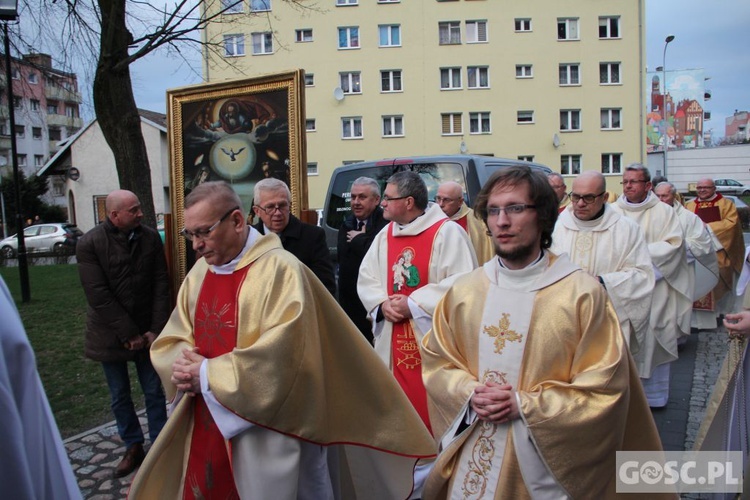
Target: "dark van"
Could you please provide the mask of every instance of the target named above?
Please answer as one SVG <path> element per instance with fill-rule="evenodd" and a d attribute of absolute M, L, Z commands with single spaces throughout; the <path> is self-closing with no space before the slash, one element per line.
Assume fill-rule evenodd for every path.
<path fill-rule="evenodd" d="M 351 185 L 356 178 L 363 176 L 373 178 L 380 184 L 382 193 L 387 179 L 396 172 L 410 170 L 419 173 L 426 183 L 430 200 L 434 200 L 439 184 L 448 181 L 455 181 L 463 186 L 466 194 L 466 201 L 469 206 L 473 205 L 475 198 L 482 186 L 493 172 L 499 169 L 516 165 L 528 165 L 549 174 L 553 171 L 544 165 L 517 160 L 475 155 L 446 155 L 444 156 L 429 156 L 405 157 L 363 162 L 340 167 L 334 170 L 331 178 L 321 221 L 321 225 L 326 232 L 327 242 L 331 255 L 335 258 L 337 250 L 337 232 L 345 218 L 351 211 L 349 203 Z"/>

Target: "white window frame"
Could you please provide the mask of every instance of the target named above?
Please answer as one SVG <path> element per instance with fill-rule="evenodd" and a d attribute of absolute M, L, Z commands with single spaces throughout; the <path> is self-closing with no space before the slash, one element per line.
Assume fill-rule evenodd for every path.
<path fill-rule="evenodd" d="M 533 162 L 534 160 L 534 155 L 520 155 L 516 157 L 518 158 L 517 159 L 521 161 Z"/>
<path fill-rule="evenodd" d="M 466 44 L 484 43 L 488 43 L 488 29 L 487 20 L 471 20 L 465 22 L 466 28 Z"/>
<path fill-rule="evenodd" d="M 360 48 L 359 26 L 346 26 L 344 27 L 338 27 L 338 42 L 337 40 L 339 50 L 351 50 Z M 342 46 L 342 33 L 346 38 Z"/>
<path fill-rule="evenodd" d="M 390 93 L 403 92 L 403 79 L 402 70 L 398 69 L 399 70 L 381 70 L 381 93 Z M 388 81 L 389 90 L 386 90 L 383 85 L 386 80 Z M 398 88 L 396 88 L 396 82 L 398 82 Z"/>
<path fill-rule="evenodd" d="M 396 3 L 400 3 L 401 0 L 377 0 L 377 3 L 381 4 Z"/>
<path fill-rule="evenodd" d="M 240 57 L 245 55 L 244 34 L 228 34 L 223 36 L 224 44 L 224 57 Z"/>
<path fill-rule="evenodd" d="M 514 18 L 514 31 L 519 33 L 528 32 L 532 32 L 532 18 Z"/>
<path fill-rule="evenodd" d="M 348 6 L 354 6 L 358 5 L 358 0 L 336 0 L 336 5 L 337 7 Z"/>
<path fill-rule="evenodd" d="M 362 116 L 356 116 L 352 117 L 341 117 L 342 129 L 342 139 L 347 140 L 351 140 L 362 139 L 364 136 L 363 131 Z M 349 128 L 348 136 L 347 133 L 347 124 Z M 357 129 L 359 129 L 359 135 L 357 135 Z"/>
<path fill-rule="evenodd" d="M 33 111 L 39 111 L 40 109 L 40 101 L 36 99 L 30 99 L 29 104 L 30 102 L 30 109 Z"/>
<path fill-rule="evenodd" d="M 580 27 L 579 18 L 567 17 L 565 18 L 557 18 L 557 31 L 558 29 L 557 37 L 558 41 L 575 41 L 580 40 Z"/>
<path fill-rule="evenodd" d="M 16 123 L 15 125 L 14 134 L 19 138 L 23 138 L 25 137 L 25 133 L 26 127 L 24 124 L 20 124 Z M 19 132 L 20 129 L 20 134 Z"/>
<path fill-rule="evenodd" d="M 249 0 L 250 12 L 268 12 L 272 10 L 272 0 Z"/>
<path fill-rule="evenodd" d="M 487 135 L 492 133 L 491 120 L 491 113 L 488 111 L 484 111 L 480 112 L 469 112 L 470 129 L 469 132 L 472 135 Z"/>
<path fill-rule="evenodd" d="M 566 176 L 572 176 L 579 175 L 582 171 L 582 155 L 578 154 L 570 154 L 568 155 L 561 155 L 561 175 Z"/>
<path fill-rule="evenodd" d="M 621 62 L 601 62 L 599 66 L 599 75 L 600 85 L 622 85 L 621 70 Z M 617 67 L 617 81 L 613 81 L 613 68 Z M 606 77 L 606 81 L 602 81 L 604 76 Z"/>
<path fill-rule="evenodd" d="M 622 153 L 602 153 L 601 158 L 601 173 L 607 175 L 611 174 L 622 175 Z"/>
<path fill-rule="evenodd" d="M 535 123 L 534 110 L 517 110 L 517 124 L 523 125 Z"/>
<path fill-rule="evenodd" d="M 19 167 L 26 167 L 27 165 L 27 155 L 25 154 L 17 154 L 17 163 Z"/>
<path fill-rule="evenodd" d="M 621 39 L 620 16 L 599 16 L 599 39 Z"/>
<path fill-rule="evenodd" d="M 378 26 L 379 40 L 379 47 L 401 47 L 401 26 L 398 24 L 384 24 Z"/>
<path fill-rule="evenodd" d="M 460 21 L 444 21 L 439 23 L 439 45 L 456 45 L 461 44 L 461 26 Z"/>
<path fill-rule="evenodd" d="M 34 166 L 38 168 L 43 166 L 44 164 L 44 155 L 34 155 Z"/>
<path fill-rule="evenodd" d="M 316 127 L 316 119 L 314 118 L 307 118 L 306 121 L 305 126 L 306 132 L 314 132 L 317 130 Z"/>
<path fill-rule="evenodd" d="M 622 108 L 601 108 L 600 114 L 601 122 L 601 130 L 622 130 Z M 615 126 L 615 121 L 617 123 Z"/>
<path fill-rule="evenodd" d="M 273 54 L 273 33 L 269 31 L 270 32 L 257 32 L 251 33 L 252 47 L 253 55 L 264 55 Z"/>
<path fill-rule="evenodd" d="M 558 77 L 560 86 L 581 86 L 581 78 L 580 63 L 559 63 Z M 573 76 L 573 68 L 577 69 L 576 70 L 576 74 L 577 82 L 572 82 Z M 560 74 L 564 67 L 565 71 L 565 82 L 563 82 Z"/>
<path fill-rule="evenodd" d="M 295 43 L 308 43 L 313 41 L 313 28 L 304 28 L 302 29 L 295 29 Z"/>
<path fill-rule="evenodd" d="M 458 90 L 462 89 L 461 67 L 445 67 L 440 69 L 440 90 Z"/>
<path fill-rule="evenodd" d="M 18 80 L 21 78 L 21 74 L 19 69 L 17 68 L 13 68 L 12 71 L 12 79 L 14 80 Z"/>
<path fill-rule="evenodd" d="M 441 135 L 447 136 L 463 135 L 462 117 L 462 113 L 441 113 Z"/>
<path fill-rule="evenodd" d="M 32 138 L 35 140 L 42 140 L 43 136 L 43 131 L 42 127 L 36 127 L 32 126 Z M 38 136 L 34 133 L 38 131 Z"/>
<path fill-rule="evenodd" d="M 28 83 L 33 84 L 38 84 L 39 80 L 38 78 L 38 74 L 34 72 L 29 72 L 27 76 L 27 79 Z"/>
<path fill-rule="evenodd" d="M 581 125 L 581 109 L 562 109 L 560 112 L 560 132 L 579 132 L 582 130 Z M 575 126 L 577 121 L 577 127 Z"/>
<path fill-rule="evenodd" d="M 357 71 L 353 71 L 349 72 L 340 72 L 340 86 L 343 91 L 345 95 L 362 94 L 361 83 L 361 72 Z"/>
<path fill-rule="evenodd" d="M 382 137 L 386 138 L 399 137 L 404 137 L 405 133 L 404 130 L 403 115 L 382 115 Z M 391 133 L 388 133 L 388 128 L 390 128 Z"/>
<path fill-rule="evenodd" d="M 529 64 L 517 64 L 516 67 L 516 79 L 524 79 L 533 78 L 533 65 Z"/>
<path fill-rule="evenodd" d="M 311 87 L 315 86 L 315 77 L 314 73 L 305 73 L 305 86 L 307 87 Z"/>
<path fill-rule="evenodd" d="M 319 175 L 318 164 L 317 162 L 308 162 L 307 165 L 307 175 L 310 176 L 317 176 Z"/>
<path fill-rule="evenodd" d="M 233 14 L 242 13 L 244 10 L 244 0 L 221 0 L 221 4 L 222 14 Z"/>
<path fill-rule="evenodd" d="M 490 88 L 489 66 L 467 66 L 467 89 L 486 89 Z M 482 85 L 484 79 L 485 85 Z"/>

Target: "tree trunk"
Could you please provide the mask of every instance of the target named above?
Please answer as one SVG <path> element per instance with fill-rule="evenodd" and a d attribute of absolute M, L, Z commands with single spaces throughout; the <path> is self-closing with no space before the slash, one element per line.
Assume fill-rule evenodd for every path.
<path fill-rule="evenodd" d="M 150 167 L 146 148 L 141 129 L 141 122 L 133 93 L 129 65 L 125 62 L 132 37 L 126 26 L 125 8 L 127 0 L 98 0 L 102 18 L 101 44 L 93 88 L 93 97 L 96 116 L 104 137 L 113 152 L 120 186 L 135 193 L 141 202 L 145 225 L 155 227 L 156 221 L 153 200 Z"/>

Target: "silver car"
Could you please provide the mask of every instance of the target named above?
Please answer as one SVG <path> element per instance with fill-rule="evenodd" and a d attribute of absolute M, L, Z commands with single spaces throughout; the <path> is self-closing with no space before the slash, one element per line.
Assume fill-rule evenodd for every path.
<path fill-rule="evenodd" d="M 60 255 L 72 253 L 79 237 L 83 234 L 75 225 L 67 223 L 44 223 L 29 226 L 24 229 L 24 235 L 25 245 L 28 253 L 52 253 Z M 15 234 L 0 241 L 0 254 L 5 258 L 12 258 L 16 257 L 18 244 L 17 236 Z"/>
<path fill-rule="evenodd" d="M 714 179 L 716 190 L 724 195 L 730 195 L 745 196 L 750 195 L 750 186 L 745 185 L 733 179 L 723 178 L 719 179 Z"/>

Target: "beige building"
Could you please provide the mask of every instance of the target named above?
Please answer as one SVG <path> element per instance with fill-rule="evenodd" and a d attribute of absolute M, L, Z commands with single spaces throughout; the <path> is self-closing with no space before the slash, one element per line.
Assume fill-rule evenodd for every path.
<path fill-rule="evenodd" d="M 290 2 L 279 0 L 217 0 L 206 8 L 230 7 L 202 35 L 219 49 L 205 51 L 204 76 L 210 83 L 302 67 L 306 72 L 307 152 L 310 208 L 322 208 L 331 171 L 344 163 L 397 156 L 470 153 L 534 160 L 568 176 L 584 170 L 600 170 L 608 175 L 608 189 L 620 191 L 621 170 L 630 162 L 645 160 L 644 98 L 645 68 L 645 1 L 591 0 L 520 2 L 489 0 L 335 0 Z"/>

